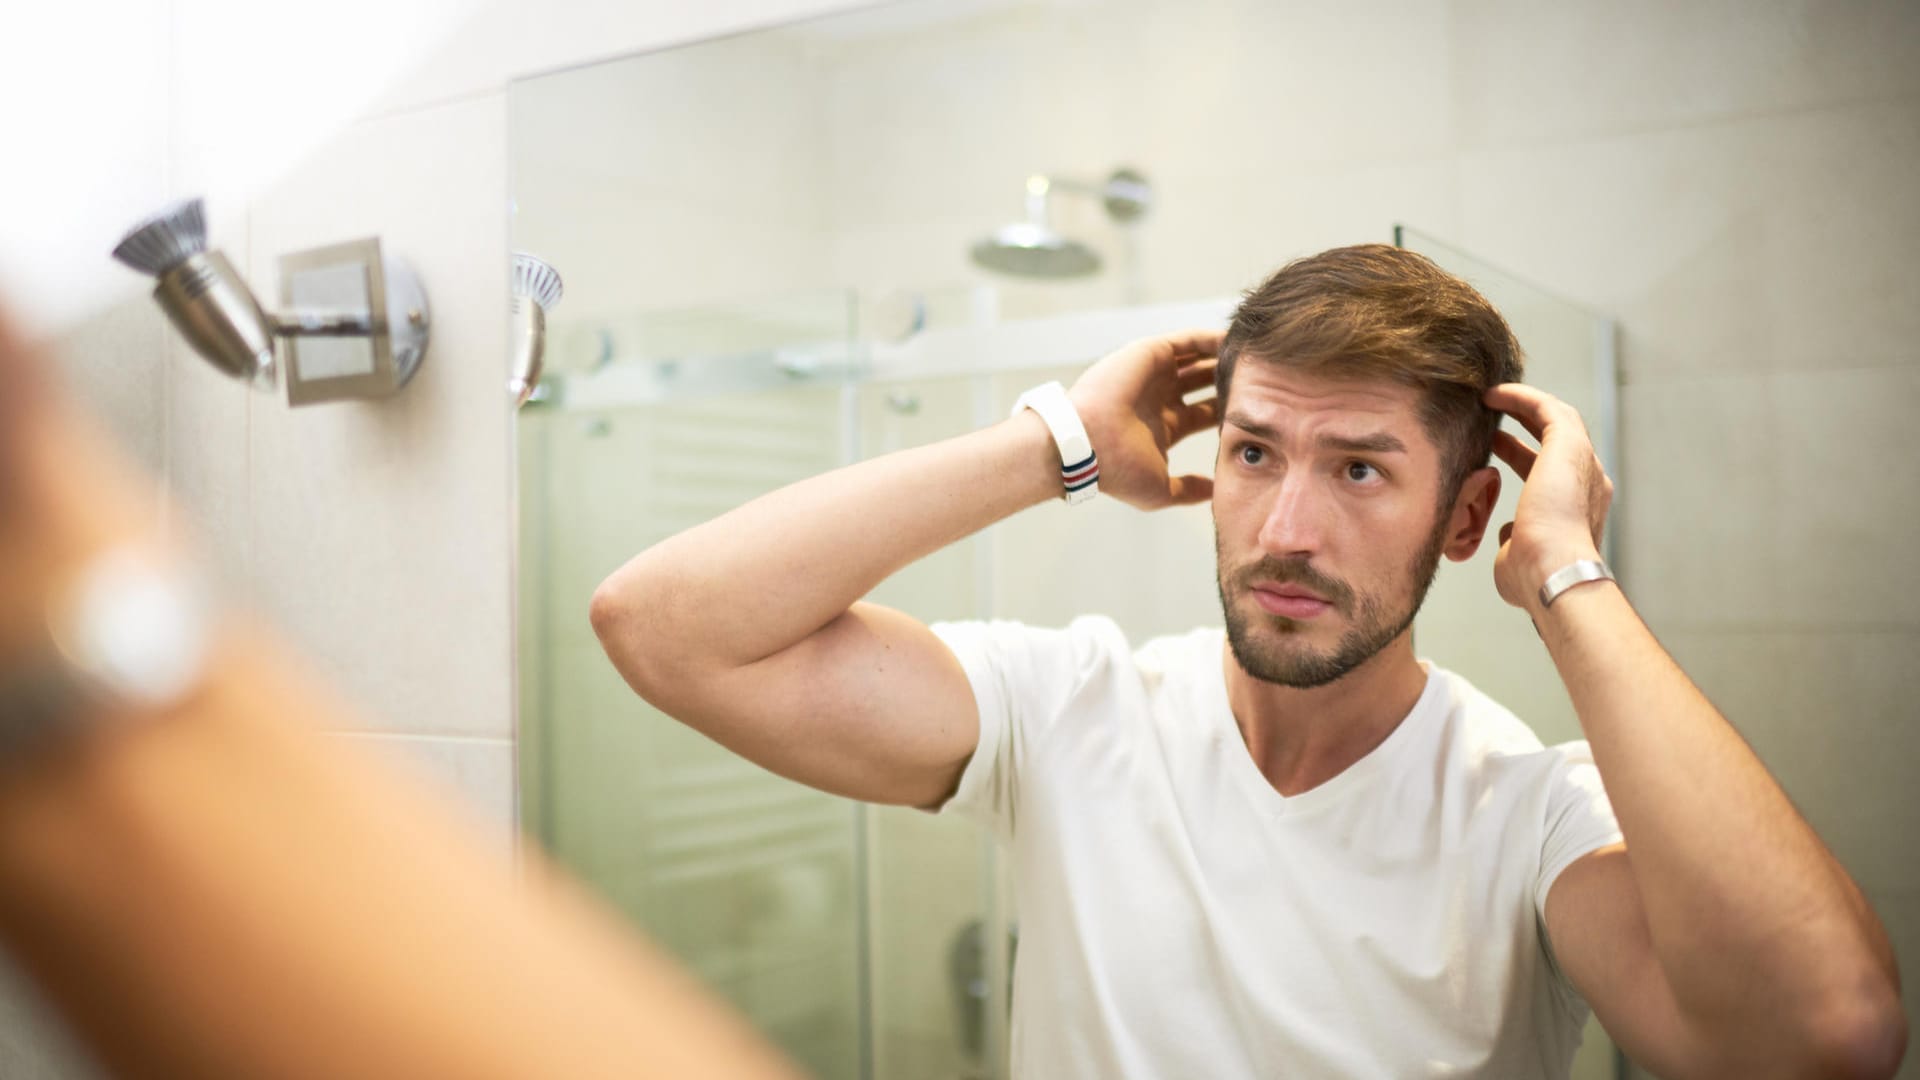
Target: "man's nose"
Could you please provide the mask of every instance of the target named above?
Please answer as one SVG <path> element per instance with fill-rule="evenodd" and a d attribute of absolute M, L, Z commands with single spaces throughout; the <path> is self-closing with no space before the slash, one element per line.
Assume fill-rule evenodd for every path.
<path fill-rule="evenodd" d="M 1280 483 L 1261 528 L 1257 541 L 1265 554 L 1274 558 L 1309 558 L 1321 553 L 1325 530 L 1325 518 L 1328 511 L 1328 495 L 1307 470 L 1290 470 Z"/>

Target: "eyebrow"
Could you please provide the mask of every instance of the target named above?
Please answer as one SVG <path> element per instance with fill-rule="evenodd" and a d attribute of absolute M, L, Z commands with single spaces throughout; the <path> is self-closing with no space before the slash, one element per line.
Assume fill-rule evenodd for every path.
<path fill-rule="evenodd" d="M 1322 435 L 1317 441 L 1320 446 L 1345 452 L 1364 453 L 1407 453 L 1406 445 L 1397 437 L 1385 431 L 1356 436 Z M 1260 439 L 1271 442 L 1281 442 L 1278 430 L 1241 413 L 1230 412 L 1225 419 L 1226 423 Z"/>

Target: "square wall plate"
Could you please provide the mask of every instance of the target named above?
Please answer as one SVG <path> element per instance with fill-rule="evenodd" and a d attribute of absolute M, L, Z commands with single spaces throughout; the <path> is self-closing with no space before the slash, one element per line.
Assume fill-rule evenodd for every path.
<path fill-rule="evenodd" d="M 279 261 L 281 302 L 289 312 L 325 311 L 365 315 L 376 332 L 369 335 L 334 337 L 296 337 L 285 339 L 288 405 L 383 397 L 395 393 L 401 385 L 388 332 L 387 286 L 378 238 L 366 238 L 283 255 Z"/>

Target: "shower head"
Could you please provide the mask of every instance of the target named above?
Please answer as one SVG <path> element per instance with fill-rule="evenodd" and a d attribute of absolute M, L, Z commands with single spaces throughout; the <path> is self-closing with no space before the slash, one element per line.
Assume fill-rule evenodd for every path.
<path fill-rule="evenodd" d="M 544 260 L 524 252 L 514 252 L 512 260 L 511 303 L 515 333 L 512 373 L 507 386 L 516 406 L 525 404 L 533 395 L 539 383 L 543 367 L 545 336 L 545 314 L 559 304 L 564 292 L 563 282 L 557 270 Z"/>
<path fill-rule="evenodd" d="M 1136 221 L 1150 209 L 1152 191 L 1144 177 L 1132 170 L 1118 169 L 1104 183 L 1094 184 L 1039 175 L 1029 177 L 1026 187 L 1027 220 L 1005 226 L 971 246 L 972 261 L 986 269 L 1017 276 L 1053 279 L 1080 277 L 1098 272 L 1103 260 L 1091 246 L 1057 232 L 1049 223 L 1050 198 L 1055 191 L 1099 197 L 1110 219 L 1122 225 Z"/>
<path fill-rule="evenodd" d="M 262 389 L 272 388 L 276 374 L 273 325 L 243 280 L 220 252 L 206 250 L 205 218 L 201 199 L 195 198 L 168 207 L 134 227 L 112 251 L 115 259 L 158 280 L 153 296 L 194 349 L 222 371 Z"/>
<path fill-rule="evenodd" d="M 1100 256 L 1089 246 L 1066 237 L 1044 224 L 1029 222 L 1020 222 L 1006 226 L 974 244 L 971 250 L 972 261 L 984 268 L 1011 275 L 1055 279 L 1085 276 L 1097 272 L 1101 264 Z"/>

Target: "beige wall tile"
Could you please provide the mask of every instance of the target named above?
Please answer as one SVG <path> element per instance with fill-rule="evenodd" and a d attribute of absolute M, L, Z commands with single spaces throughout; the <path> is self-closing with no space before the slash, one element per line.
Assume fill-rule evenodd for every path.
<path fill-rule="evenodd" d="M 173 526 L 195 546 L 214 581 L 237 599 L 250 598 L 255 584 L 251 576 L 248 420 L 253 409 L 283 408 L 275 396 L 258 392 L 218 371 L 176 337 L 171 337 L 164 352 L 168 376 L 166 439 L 166 487 L 172 502 Z"/>
<path fill-rule="evenodd" d="M 1623 3 L 1592 0 L 1543 7 L 1518 0 L 1460 0 L 1452 4 L 1450 45 L 1455 54 L 1455 97 L 1460 137 L 1468 147 L 1694 125 L 1763 113 L 1920 93 L 1920 11 L 1899 0 L 1838 4 L 1785 0 L 1750 3 L 1734 0 L 1676 5 L 1650 0 Z"/>
<path fill-rule="evenodd" d="M 391 112 L 499 89 L 514 78 L 723 35 L 857 6 L 852 0 L 742 0 L 724 5 L 702 5 L 673 0 L 574 0 L 552 8 L 498 0 L 442 0 L 444 35 L 404 75 L 383 91 L 373 108 L 379 112 Z"/>
<path fill-rule="evenodd" d="M 52 344 L 55 368 L 73 396 L 136 463 L 155 479 L 164 472 L 168 447 L 167 371 L 166 350 L 172 333 L 162 312 L 143 289 L 72 327 Z"/>
<path fill-rule="evenodd" d="M 1920 729 L 1913 724 L 1913 702 L 1920 697 L 1920 631 L 1858 632 L 1817 629 L 1805 631 L 1672 631 L 1661 636 L 1679 663 L 1739 731 L 1864 888 L 1920 891 L 1920 882 L 1906 837 L 1920 817 L 1920 791 L 1911 783 L 1911 762 L 1920 757 Z"/>
<path fill-rule="evenodd" d="M 1635 602 L 1656 628 L 1718 624 L 1773 628 L 1911 626 L 1920 624 L 1920 574 L 1909 557 L 1909 538 L 1920 523 L 1920 493 L 1902 479 L 1900 464 L 1915 456 L 1909 418 L 1920 405 L 1920 373 L 1911 367 L 1678 380 L 1627 386 L 1622 396 L 1626 457 L 1619 496 L 1624 565 Z"/>
<path fill-rule="evenodd" d="M 1708 624 L 1763 624 L 1775 615 L 1779 584 L 1770 536 L 1778 524 L 1780 468 L 1777 441 L 1770 427 L 1770 387 L 1764 379 L 1727 377 L 1628 385 L 1621 393 L 1623 459 L 1615 505 L 1622 572 L 1633 603 L 1655 628 Z"/>
<path fill-rule="evenodd" d="M 356 126 L 253 206 L 252 281 L 264 296 L 278 296 L 277 256 L 306 247 L 377 233 L 387 251 L 410 260 L 425 281 L 434 315 L 432 345 L 415 380 L 394 399 L 290 408 L 256 401 L 250 427 L 250 552 L 263 606 L 281 620 L 331 680 L 368 710 L 359 721 L 389 731 L 507 737 L 512 732 L 509 542 L 509 415 L 504 391 L 508 264 L 505 225 L 505 95 L 496 95 Z"/>
<path fill-rule="evenodd" d="M 1778 617 L 1795 624 L 1920 626 L 1920 564 L 1913 558 L 1913 538 L 1920 533 L 1920 488 L 1912 480 L 1911 463 L 1920 459 L 1920 432 L 1913 420 L 1920 412 L 1920 366 L 1780 375 L 1767 380 L 1771 406 L 1766 426 L 1777 464 L 1776 510 L 1770 531 L 1778 575 L 1762 593 L 1778 593 Z"/>
<path fill-rule="evenodd" d="M 1906 191 L 1920 159 L 1920 108 L 1897 101 L 1612 138 L 1595 138 L 1516 149 L 1465 153 L 1461 158 L 1462 244 L 1480 255 L 1617 316 L 1625 329 L 1624 370 L 1630 381 L 1712 372 L 1753 372 L 1915 362 L 1920 313 L 1900 285 L 1907 254 L 1920 240 L 1920 211 Z"/>

